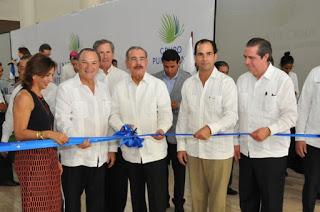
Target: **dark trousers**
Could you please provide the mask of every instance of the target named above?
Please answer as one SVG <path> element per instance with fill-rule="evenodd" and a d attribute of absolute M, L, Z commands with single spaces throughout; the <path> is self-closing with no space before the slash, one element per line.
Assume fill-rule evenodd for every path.
<path fill-rule="evenodd" d="M 251 158 L 244 156 L 246 155 L 241 154 L 240 165 L 239 181 L 240 203 L 240 207 L 242 212 L 259 212 L 261 208 L 261 212 L 281 212 L 283 209 L 283 200 L 285 177 L 286 165 L 287 161 L 287 157 L 275 158 Z"/>
<path fill-rule="evenodd" d="M 289 150 L 288 159 L 287 168 L 290 168 L 296 172 L 302 174 L 304 173 L 304 162 L 303 158 L 302 158 L 296 153 L 295 148 L 295 137 L 291 137 L 291 140 Z M 294 127 L 290 129 L 290 133 L 293 134 L 297 133 Z"/>
<path fill-rule="evenodd" d="M 13 176 L 13 170 L 12 165 L 14 157 L 14 152 L 8 152 L 8 155 L 5 157 L 4 158 L 1 154 L 0 157 L 0 186 L 1 184 L 1 183 L 12 182 L 14 181 Z"/>
<path fill-rule="evenodd" d="M 105 196 L 105 170 L 107 168 L 105 163 L 102 167 L 91 167 L 81 166 L 73 167 L 63 166 L 62 183 L 63 190 L 65 199 L 65 212 L 81 212 L 81 195 L 85 189 L 86 197 L 86 212 L 104 212 L 105 210 L 104 206 Z"/>
<path fill-rule="evenodd" d="M 167 167 L 167 162 L 166 158 L 164 159 L 144 164 L 141 164 L 126 162 L 127 165 L 128 175 L 130 183 L 131 197 L 133 212 L 147 212 L 145 197 L 145 185 L 147 185 L 149 205 L 149 212 L 166 212 L 166 201 L 167 195 L 166 191 L 167 181 L 167 173 L 166 175 Z"/>
<path fill-rule="evenodd" d="M 0 184 L 3 183 L 12 182 L 14 181 L 13 176 L 13 170 L 12 165 L 14 158 L 14 152 L 8 152 L 7 156 L 5 157 L 3 157 L 0 153 Z M 2 136 L 2 125 L 5 119 L 5 113 L 0 112 L 0 126 L 1 124 L 0 131 L 0 139 Z"/>
<path fill-rule="evenodd" d="M 317 194 L 320 189 L 320 166 L 319 168 L 320 160 L 320 148 L 312 147 L 314 146 L 307 145 L 307 153 L 305 159 L 305 180 L 304 184 L 302 197 L 303 209 L 304 212 L 312 212 L 314 211 Z"/>
<path fill-rule="evenodd" d="M 128 179 L 125 162 L 122 156 L 122 153 L 120 148 L 118 148 L 118 152 L 116 154 L 116 159 L 115 163 L 112 168 L 107 168 L 106 179 L 106 211 L 115 212 L 123 212 L 125 209 L 126 204 L 127 200 L 128 186 Z"/>
<path fill-rule="evenodd" d="M 172 200 L 175 206 L 176 211 L 183 211 L 183 205 L 185 201 L 184 197 L 185 181 L 185 166 L 179 163 L 177 156 L 177 144 L 172 144 L 168 143 L 168 152 L 167 159 L 168 165 L 171 163 L 173 169 L 174 177 L 174 196 Z M 168 189 L 169 185 L 167 184 L 166 188 L 167 188 L 167 201 L 169 205 L 170 198 Z M 168 183 L 168 178 L 169 172 L 168 167 L 167 165 L 167 183 Z"/>

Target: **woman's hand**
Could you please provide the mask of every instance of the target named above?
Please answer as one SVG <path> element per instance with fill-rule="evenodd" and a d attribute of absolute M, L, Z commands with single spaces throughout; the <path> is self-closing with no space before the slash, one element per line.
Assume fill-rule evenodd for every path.
<path fill-rule="evenodd" d="M 69 139 L 65 134 L 58 132 L 52 131 L 51 130 L 49 134 L 48 132 L 48 138 L 55 140 L 55 142 L 61 145 L 65 144 L 68 140 Z"/>

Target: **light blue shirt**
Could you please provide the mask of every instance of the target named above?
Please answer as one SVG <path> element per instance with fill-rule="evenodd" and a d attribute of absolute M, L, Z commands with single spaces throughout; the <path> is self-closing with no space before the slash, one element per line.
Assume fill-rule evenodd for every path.
<path fill-rule="evenodd" d="M 177 79 L 178 75 L 178 71 L 175 76 L 171 79 L 164 73 L 162 78 L 166 85 L 169 93 L 170 95 L 172 91 L 175 83 Z"/>

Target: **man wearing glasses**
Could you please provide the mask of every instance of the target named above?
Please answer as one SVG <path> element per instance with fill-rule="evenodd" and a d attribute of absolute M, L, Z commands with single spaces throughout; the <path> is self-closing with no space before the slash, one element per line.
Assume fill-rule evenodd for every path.
<path fill-rule="evenodd" d="M 153 212 L 163 212 L 166 210 L 167 192 L 166 194 L 167 178 L 166 174 L 167 164 L 166 158 L 167 154 L 167 143 L 163 134 L 172 126 L 172 120 L 171 101 L 165 83 L 147 73 L 147 53 L 142 47 L 134 46 L 128 49 L 126 53 L 126 64 L 131 76 L 118 83 L 114 89 L 112 101 L 112 114 L 110 119 L 110 123 L 114 130 L 120 130 L 124 124 L 129 124 L 137 128 L 138 134 L 155 133 L 156 135 L 144 138 L 143 148 L 122 146 L 122 155 L 125 161 L 130 183 L 132 206 L 134 212 L 147 212 L 145 197 L 145 184 L 147 184 L 149 204 L 149 211 Z"/>

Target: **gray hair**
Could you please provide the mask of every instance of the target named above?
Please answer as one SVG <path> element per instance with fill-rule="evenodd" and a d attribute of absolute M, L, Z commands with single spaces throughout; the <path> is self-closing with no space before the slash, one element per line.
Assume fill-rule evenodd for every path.
<path fill-rule="evenodd" d="M 129 59 L 129 55 L 130 51 L 135 50 L 142 50 L 145 54 L 146 57 L 148 57 L 147 51 L 141 47 L 139 46 L 131 46 L 126 52 L 126 59 L 128 60 Z"/>
<path fill-rule="evenodd" d="M 95 41 L 93 45 L 93 49 L 97 51 L 97 48 L 103 44 L 109 44 L 111 48 L 112 52 L 113 53 L 114 53 L 114 49 L 115 49 L 114 45 L 111 41 L 104 39 L 99 40 Z"/>

